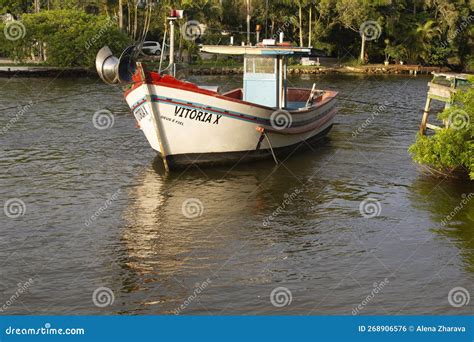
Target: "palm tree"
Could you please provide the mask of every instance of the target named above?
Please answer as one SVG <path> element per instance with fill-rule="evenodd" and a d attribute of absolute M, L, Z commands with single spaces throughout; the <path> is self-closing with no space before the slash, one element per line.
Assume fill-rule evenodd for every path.
<path fill-rule="evenodd" d="M 415 29 L 414 33 L 416 45 L 415 49 L 419 52 L 419 56 L 426 62 L 429 58 L 429 52 L 432 45 L 432 41 L 437 38 L 439 38 L 441 34 L 441 30 L 438 26 L 436 22 L 432 20 L 429 20 L 423 24 L 418 23 Z"/>

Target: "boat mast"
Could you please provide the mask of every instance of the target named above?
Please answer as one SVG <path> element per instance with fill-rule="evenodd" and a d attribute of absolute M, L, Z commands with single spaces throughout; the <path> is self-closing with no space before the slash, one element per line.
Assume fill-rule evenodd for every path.
<path fill-rule="evenodd" d="M 168 68 L 172 69 L 170 70 L 172 76 L 175 77 L 175 71 L 174 52 L 174 21 L 178 18 L 171 16 L 167 19 L 169 19 L 170 31 L 170 45 L 169 60 L 169 64 Z"/>
<path fill-rule="evenodd" d="M 286 106 L 286 63 L 285 56 L 282 55 L 277 57 L 278 63 L 278 74 L 279 102 L 278 100 L 279 109 L 285 108 Z M 284 33 L 280 31 L 279 42 L 281 44 L 282 44 L 284 40 Z"/>
<path fill-rule="evenodd" d="M 174 22 L 178 19 L 184 18 L 183 17 L 183 10 L 176 10 L 174 9 L 170 11 L 170 15 L 167 19 L 169 20 L 170 30 L 170 43 L 169 64 L 167 68 L 171 68 L 170 73 L 174 78 L 176 73 L 176 69 L 174 59 L 175 55 L 174 54 L 174 44 L 175 40 L 174 35 Z"/>

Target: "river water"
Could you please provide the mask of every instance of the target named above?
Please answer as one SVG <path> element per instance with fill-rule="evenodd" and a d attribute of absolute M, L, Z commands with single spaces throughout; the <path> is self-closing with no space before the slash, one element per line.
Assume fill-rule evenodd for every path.
<path fill-rule="evenodd" d="M 470 183 L 426 177 L 412 161 L 407 151 L 416 136 L 429 78 L 424 77 L 308 75 L 290 79 L 292 86 L 329 88 L 339 91 L 342 97 L 359 101 L 407 107 L 411 110 L 340 101 L 340 111 L 329 137 L 318 146 L 299 151 L 276 167 L 272 161 L 208 169 L 191 168 L 166 175 L 129 113 L 120 90 L 93 79 L 0 79 L 0 108 L 44 100 L 23 109 L 14 108 L 0 111 L 0 228 L 0 314 L 234 314 L 306 315 L 311 314 L 467 314 L 473 311 L 466 295 L 474 293 L 474 203 L 469 195 L 474 189 Z M 240 86 L 239 76 L 194 77 L 201 84 L 221 84 L 225 90 Z M 92 119 L 95 112 L 108 109 L 113 115 L 113 127 L 97 130 Z"/>

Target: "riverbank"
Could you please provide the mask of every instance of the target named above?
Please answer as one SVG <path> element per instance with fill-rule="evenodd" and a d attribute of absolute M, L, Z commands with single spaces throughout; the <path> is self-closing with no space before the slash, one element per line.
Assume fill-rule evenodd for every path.
<path fill-rule="evenodd" d="M 451 70 L 446 67 L 427 67 L 416 65 L 394 65 L 372 64 L 371 65 L 353 66 L 345 66 L 341 65 L 331 66 L 308 66 L 296 65 L 288 67 L 288 73 L 293 74 L 376 74 L 410 74 L 414 75 L 421 74 L 430 74 L 433 72 L 448 72 Z M 191 67 L 189 70 L 189 74 L 196 75 L 216 75 L 239 74 L 243 73 L 243 67 Z"/>
<path fill-rule="evenodd" d="M 448 72 L 451 70 L 446 67 L 428 67 L 416 65 L 394 65 L 372 64 L 371 65 L 353 66 L 336 65 L 334 66 L 310 66 L 294 65 L 288 67 L 288 74 L 387 74 L 409 74 L 413 75 L 424 74 L 430 74 L 433 72 Z M 96 76 L 96 70 L 78 67 L 74 68 L 64 68 L 48 66 L 34 65 L 4 65 L 0 67 L 0 77 L 81 77 Z M 186 74 L 193 75 L 223 75 L 242 74 L 244 69 L 240 66 L 208 66 L 191 65 L 184 68 L 183 69 Z"/>
<path fill-rule="evenodd" d="M 45 66 L 19 66 L 10 65 L 6 66 L 0 66 L 0 77 L 80 77 L 91 76 L 95 74 L 93 70 L 77 67 L 79 68 L 65 68 Z"/>

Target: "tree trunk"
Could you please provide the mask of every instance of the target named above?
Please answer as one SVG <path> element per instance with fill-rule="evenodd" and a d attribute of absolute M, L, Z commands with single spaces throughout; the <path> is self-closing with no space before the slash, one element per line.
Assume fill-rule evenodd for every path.
<path fill-rule="evenodd" d="M 119 26 L 122 31 L 123 27 L 123 0 L 119 0 L 119 11 L 118 15 L 119 19 Z"/>
<path fill-rule="evenodd" d="M 138 23 L 138 0 L 134 9 L 135 10 L 134 17 L 133 37 L 134 40 L 136 40 L 137 29 Z"/>
<path fill-rule="evenodd" d="M 302 6 L 300 2 L 299 7 L 299 35 L 300 47 L 303 47 L 303 35 L 302 18 Z"/>
<path fill-rule="evenodd" d="M 365 61 L 365 47 L 366 39 L 364 34 L 362 34 L 362 40 L 360 56 L 360 61 L 363 62 Z"/>
<path fill-rule="evenodd" d="M 247 19 L 246 17 L 247 25 L 247 45 L 248 45 L 252 44 L 250 42 L 250 0 L 247 0 Z"/>
<path fill-rule="evenodd" d="M 44 60 L 46 63 L 47 59 L 47 47 L 46 43 L 42 43 L 43 58 L 43 62 Z"/>
<path fill-rule="evenodd" d="M 308 47 L 311 47 L 312 45 L 312 8 L 310 5 L 309 12 L 309 26 L 308 43 Z"/>
<path fill-rule="evenodd" d="M 179 39 L 178 56 L 178 62 L 182 62 L 183 61 L 182 57 L 183 43 L 183 35 L 181 34 L 179 35 Z M 178 28 L 180 28 L 180 32 L 182 32 L 181 29 L 181 27 Z"/>
<path fill-rule="evenodd" d="M 131 10 L 130 12 L 131 5 L 130 1 L 127 0 L 127 25 L 128 29 L 127 31 L 128 35 L 131 35 L 132 33 L 132 25 L 131 14 Z"/>

